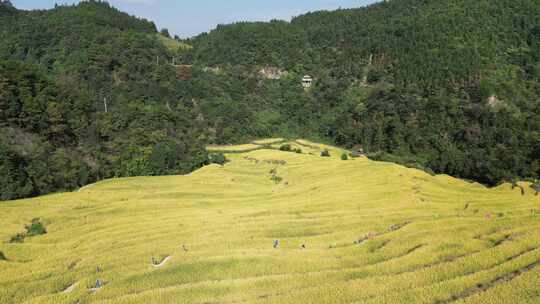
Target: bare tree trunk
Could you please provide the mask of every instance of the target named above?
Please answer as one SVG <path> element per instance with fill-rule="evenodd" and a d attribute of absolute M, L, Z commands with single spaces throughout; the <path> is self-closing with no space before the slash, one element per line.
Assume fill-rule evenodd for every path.
<path fill-rule="evenodd" d="M 105 113 L 108 113 L 108 109 L 107 98 L 105 97 L 104 96 L 103 101 L 104 105 Z"/>

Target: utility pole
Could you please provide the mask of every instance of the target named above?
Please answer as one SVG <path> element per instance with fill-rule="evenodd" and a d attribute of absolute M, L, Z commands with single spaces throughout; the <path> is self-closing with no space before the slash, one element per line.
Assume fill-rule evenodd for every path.
<path fill-rule="evenodd" d="M 108 113 L 108 111 L 107 98 L 105 97 L 104 96 L 103 101 L 104 105 L 105 113 Z"/>

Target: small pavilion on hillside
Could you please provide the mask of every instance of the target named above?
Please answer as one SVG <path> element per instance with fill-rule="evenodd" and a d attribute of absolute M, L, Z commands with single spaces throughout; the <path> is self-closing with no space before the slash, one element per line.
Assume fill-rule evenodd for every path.
<path fill-rule="evenodd" d="M 311 87 L 313 82 L 313 78 L 309 75 L 305 75 L 302 79 L 302 83 L 303 87 L 307 89 Z"/>

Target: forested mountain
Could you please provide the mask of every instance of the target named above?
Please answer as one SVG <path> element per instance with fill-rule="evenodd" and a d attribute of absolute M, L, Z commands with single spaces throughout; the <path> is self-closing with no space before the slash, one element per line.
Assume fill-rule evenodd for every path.
<path fill-rule="evenodd" d="M 151 175 L 189 172 L 207 162 L 204 144 L 198 138 L 201 133 L 195 125 L 195 115 L 190 104 L 183 103 L 179 95 L 180 82 L 174 69 L 164 61 L 170 58 L 169 52 L 160 41 L 154 24 L 122 13 L 102 2 L 88 1 L 75 6 L 59 6 L 52 10 L 42 11 L 19 11 L 5 3 L 0 4 L 0 114 L 0 199 L 10 199 L 41 194 L 59 190 L 71 190 L 102 178 L 117 176 Z"/>
<path fill-rule="evenodd" d="M 194 47 L 188 57 L 197 64 L 225 67 L 255 67 L 273 66 L 288 71 L 296 81 L 305 73 L 315 77 L 315 87 L 301 97 L 292 95 L 300 84 L 292 85 L 285 80 L 264 87 L 281 86 L 282 97 L 261 94 L 263 100 L 282 100 L 271 107 L 285 120 L 295 122 L 296 128 L 310 134 L 330 139 L 343 146 L 362 144 L 373 157 L 394 160 L 490 184 L 517 178 L 538 177 L 540 165 L 540 4 L 533 0 L 468 1 L 464 0 L 396 0 L 381 2 L 365 8 L 312 13 L 294 18 L 291 23 L 277 21 L 266 23 L 240 23 L 219 27 L 192 40 Z"/>
<path fill-rule="evenodd" d="M 540 174 L 540 5 L 536 0 L 390 0 L 363 8 L 311 13 L 294 18 L 291 22 L 245 22 L 218 26 L 215 30 L 180 43 L 159 35 L 154 23 L 127 15 L 100 1 L 86 1 L 74 6 L 58 6 L 52 10 L 22 11 L 0 1 L 0 199 L 9 199 L 77 188 L 89 182 L 108 177 L 184 173 L 208 163 L 209 157 L 203 148 L 206 143 L 234 143 L 265 136 L 304 137 L 334 142 L 345 147 L 361 144 L 371 158 L 389 160 L 490 184 L 524 178 L 537 179 Z M 314 77 L 313 87 L 305 91 L 300 81 L 305 73 Z"/>

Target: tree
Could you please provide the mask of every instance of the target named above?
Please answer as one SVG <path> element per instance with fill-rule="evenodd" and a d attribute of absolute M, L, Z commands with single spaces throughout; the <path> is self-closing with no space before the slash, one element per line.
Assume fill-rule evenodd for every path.
<path fill-rule="evenodd" d="M 176 167 L 176 163 L 178 155 L 176 145 L 174 142 L 169 141 L 167 142 L 161 142 L 154 146 L 153 150 L 149 157 L 149 165 L 152 175 L 161 175 L 174 174 Z"/>
<path fill-rule="evenodd" d="M 21 157 L 12 151 L 9 150 L 8 147 L 0 143 L 0 200 L 7 200 L 25 197 L 34 193 L 34 188 L 24 168 L 26 161 Z"/>
<path fill-rule="evenodd" d="M 166 28 L 164 28 L 160 31 L 161 35 L 162 35 L 168 38 L 171 38 L 171 36 L 168 29 Z"/>

